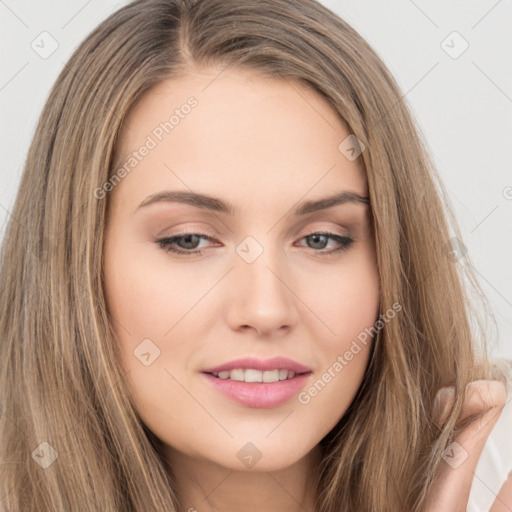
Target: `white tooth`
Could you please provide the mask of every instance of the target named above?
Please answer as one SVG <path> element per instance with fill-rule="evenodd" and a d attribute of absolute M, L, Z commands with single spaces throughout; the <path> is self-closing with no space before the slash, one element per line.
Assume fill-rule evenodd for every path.
<path fill-rule="evenodd" d="M 237 381 L 243 381 L 251 383 L 256 382 L 260 382 L 271 383 L 292 378 L 295 376 L 295 372 L 287 369 L 278 369 L 263 371 L 252 369 L 235 369 L 230 371 L 222 371 L 216 374 L 217 377 L 221 379 L 229 379 Z"/>
<path fill-rule="evenodd" d="M 251 369 L 246 369 L 245 372 L 245 381 L 248 382 L 262 382 L 263 372 L 259 370 Z"/>
<path fill-rule="evenodd" d="M 286 369 L 280 369 L 279 372 L 279 380 L 283 380 L 287 379 L 288 375 L 288 370 Z"/>
<path fill-rule="evenodd" d="M 263 374 L 263 382 L 275 382 L 279 381 L 279 371 L 280 370 L 277 369 L 269 371 L 264 371 Z"/>
<path fill-rule="evenodd" d="M 244 376 L 244 372 L 245 373 L 243 369 L 235 369 L 230 371 L 230 379 L 232 380 L 243 381 L 245 380 Z"/>

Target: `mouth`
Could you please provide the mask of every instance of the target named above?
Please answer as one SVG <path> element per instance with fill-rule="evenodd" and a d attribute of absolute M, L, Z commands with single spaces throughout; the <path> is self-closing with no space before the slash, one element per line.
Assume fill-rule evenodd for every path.
<path fill-rule="evenodd" d="M 278 369 L 263 372 L 251 369 L 233 369 L 235 370 L 219 372 L 216 376 L 214 372 L 201 372 L 208 385 L 225 397 L 245 407 L 267 409 L 276 408 L 288 402 L 305 387 L 313 373 L 310 371 L 296 374 L 293 370 L 286 370 L 286 375 Z M 284 379 L 278 379 L 282 375 Z"/>
<path fill-rule="evenodd" d="M 207 384 L 226 397 L 244 406 L 254 408 L 270 408 L 277 407 L 287 402 L 305 386 L 313 372 L 310 368 L 292 359 L 282 356 L 278 356 L 264 360 L 253 357 L 247 357 L 230 361 L 219 366 L 205 369 L 201 372 Z"/>

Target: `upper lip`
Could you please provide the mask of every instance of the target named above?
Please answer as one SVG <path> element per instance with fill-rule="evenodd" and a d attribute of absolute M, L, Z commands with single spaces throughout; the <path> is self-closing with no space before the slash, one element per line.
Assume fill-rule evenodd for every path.
<path fill-rule="evenodd" d="M 296 373 L 306 373 L 311 372 L 310 368 L 291 359 L 282 356 L 278 356 L 273 358 L 264 360 L 252 357 L 248 357 L 234 360 L 218 366 L 209 368 L 203 370 L 204 373 L 218 373 L 222 371 L 227 371 L 237 369 L 254 369 L 264 371 L 278 369 L 285 369 L 294 371 Z"/>

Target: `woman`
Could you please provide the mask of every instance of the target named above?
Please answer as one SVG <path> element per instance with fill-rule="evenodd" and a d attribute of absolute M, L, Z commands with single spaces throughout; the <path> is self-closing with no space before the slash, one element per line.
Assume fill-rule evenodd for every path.
<path fill-rule="evenodd" d="M 472 275 L 450 239 L 447 217 L 460 238 L 449 209 L 443 210 L 435 173 L 397 85 L 375 53 L 355 31 L 326 8 L 310 0 L 239 2 L 222 0 L 192 1 L 135 1 L 109 17 L 77 49 L 56 82 L 40 118 L 5 239 L 0 280 L 1 389 L 4 413 L 0 420 L 2 494 L 7 510 L 110 511 L 168 510 L 449 511 L 465 510 L 474 469 L 484 444 L 506 402 L 506 367 L 488 361 L 483 334 L 472 331 L 462 274 Z"/>

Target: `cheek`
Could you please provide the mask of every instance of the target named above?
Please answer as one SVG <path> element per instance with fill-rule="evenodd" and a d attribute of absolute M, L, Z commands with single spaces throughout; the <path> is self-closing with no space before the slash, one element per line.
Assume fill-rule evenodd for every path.
<path fill-rule="evenodd" d="M 375 254 L 370 246 L 365 245 L 362 250 L 352 253 L 334 270 L 328 267 L 313 278 L 309 277 L 304 278 L 301 292 L 302 296 L 307 297 L 307 305 L 324 326 L 315 337 L 318 343 L 322 344 L 323 353 L 332 356 L 334 350 L 344 350 L 357 335 L 374 324 L 379 314 L 380 296 L 380 281 Z"/>
<path fill-rule="evenodd" d="M 319 420 L 319 424 L 327 431 L 334 426 L 343 415 L 353 400 L 362 382 L 369 358 L 373 335 L 375 334 L 375 323 L 379 315 L 380 295 L 380 280 L 374 253 L 370 250 L 366 252 L 360 252 L 355 259 L 331 276 L 329 280 L 323 278 L 324 288 L 310 293 L 314 298 L 311 309 L 315 306 L 315 312 L 325 326 L 321 328 L 322 336 L 316 335 L 317 352 L 321 361 L 314 381 L 298 397 L 299 403 L 313 411 Z"/>
<path fill-rule="evenodd" d="M 164 266 L 146 262 L 157 254 L 157 259 L 161 259 L 159 253 L 153 252 L 148 256 L 147 241 L 143 245 L 139 242 L 127 243 L 127 237 L 120 234 L 107 240 L 105 254 L 105 290 L 108 310 L 112 321 L 120 351 L 121 364 L 127 375 L 130 393 L 136 402 L 140 416 L 151 418 L 157 412 L 158 417 L 169 418 L 168 395 L 170 390 L 180 390 L 172 375 L 181 381 L 183 371 L 194 352 L 195 345 L 199 341 L 189 334 L 195 328 L 190 323 L 194 313 L 187 314 L 204 292 L 204 284 L 191 285 L 195 274 L 183 271 L 173 271 L 171 276 Z M 172 395 L 173 410 L 186 410 L 190 406 L 185 395 L 179 392 Z"/>
<path fill-rule="evenodd" d="M 303 407 L 309 410 L 308 417 L 315 419 L 316 427 L 325 434 L 331 430 L 343 416 L 354 399 L 361 385 L 368 364 L 374 330 L 374 326 L 378 313 L 379 296 L 375 289 L 368 294 L 340 295 L 337 310 L 338 314 L 330 317 L 331 326 L 338 335 L 329 337 L 323 337 L 317 344 L 317 354 L 321 354 L 320 363 L 314 378 L 302 391 L 297 397 L 298 403 Z M 349 302 L 344 301 L 349 298 Z"/>
<path fill-rule="evenodd" d="M 143 255 L 137 253 L 137 244 L 129 245 L 121 237 L 110 239 L 105 252 L 105 289 L 109 314 L 111 318 L 120 350 L 120 363 L 126 375 L 126 381 L 129 392 L 136 405 L 137 412 L 149 426 L 157 420 L 164 425 L 173 420 L 173 411 L 187 410 L 186 397 L 181 393 L 171 394 L 175 383 L 172 376 L 176 373 L 169 361 L 169 356 L 184 363 L 187 358 L 187 344 L 174 339 L 172 329 L 185 312 L 184 304 L 189 303 L 184 296 L 188 293 L 187 287 L 183 285 L 184 276 L 174 275 L 172 280 L 163 278 L 161 271 L 153 265 L 143 264 L 144 260 Z M 172 401 L 173 407 L 169 409 L 169 401 Z"/>
<path fill-rule="evenodd" d="M 198 293 L 191 284 L 190 277 L 186 272 L 173 272 L 172 277 L 164 274 L 166 269 L 153 264 L 144 263 L 147 259 L 147 248 L 137 243 L 130 245 L 112 240 L 111 247 L 106 251 L 105 272 L 105 284 L 108 308 L 117 324 L 116 331 L 120 331 L 121 339 L 125 339 L 132 334 L 133 342 L 140 340 L 141 336 L 161 339 L 164 333 L 168 332 L 185 312 L 185 306 L 197 298 Z"/>

